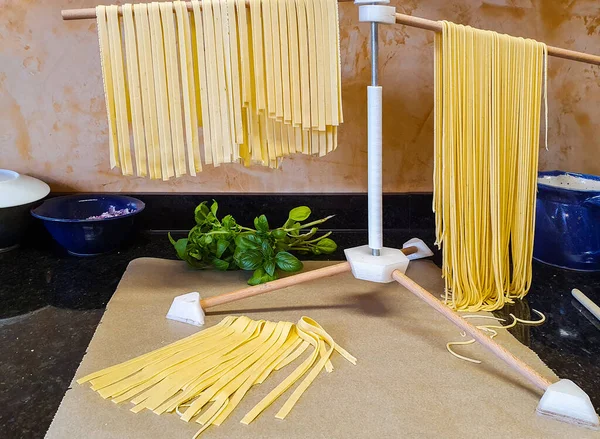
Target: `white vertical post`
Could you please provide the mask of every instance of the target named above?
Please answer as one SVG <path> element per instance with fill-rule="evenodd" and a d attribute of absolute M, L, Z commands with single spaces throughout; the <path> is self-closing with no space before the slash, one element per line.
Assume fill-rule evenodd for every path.
<path fill-rule="evenodd" d="M 367 86 L 368 108 L 368 216 L 369 246 L 372 251 L 372 254 L 378 256 L 383 246 L 382 213 L 383 215 L 382 198 L 382 87 L 378 86 Z"/>
<path fill-rule="evenodd" d="M 395 7 L 389 6 L 383 6 L 376 3 L 389 3 L 389 0 L 355 0 L 355 4 L 359 4 L 359 21 L 371 23 L 371 86 L 367 86 L 368 124 L 368 225 L 369 241 L 368 245 L 372 256 L 380 256 L 383 245 L 383 221 L 382 192 L 382 89 L 378 84 L 378 23 L 395 24 Z"/>

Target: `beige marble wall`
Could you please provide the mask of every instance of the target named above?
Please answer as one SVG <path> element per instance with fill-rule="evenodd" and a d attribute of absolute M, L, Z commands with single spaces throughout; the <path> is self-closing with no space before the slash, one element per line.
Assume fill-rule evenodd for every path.
<path fill-rule="evenodd" d="M 59 191 L 201 192 L 361 192 L 366 190 L 366 134 L 365 87 L 369 80 L 368 25 L 357 23 L 357 8 L 351 3 L 340 4 L 345 123 L 339 134 L 339 150 L 323 158 L 295 157 L 287 159 L 280 170 L 228 165 L 205 171 L 200 176 L 176 179 L 166 182 L 120 176 L 118 170 L 109 170 L 106 123 L 96 33 L 95 21 L 62 22 L 60 9 L 95 6 L 98 0 L 0 0 L 0 166 L 41 177 Z M 384 87 L 384 190 L 390 192 L 427 191 L 432 189 L 432 126 L 433 120 L 432 33 L 397 25 L 381 28 L 381 83 Z M 399 11 L 432 19 L 443 19 L 538 39 L 552 45 L 600 54 L 600 0 L 395 0 Z M 559 169 L 600 174 L 598 151 L 600 144 L 600 68 L 574 62 L 551 59 L 549 66 L 549 151 L 540 151 L 541 169 Z"/>

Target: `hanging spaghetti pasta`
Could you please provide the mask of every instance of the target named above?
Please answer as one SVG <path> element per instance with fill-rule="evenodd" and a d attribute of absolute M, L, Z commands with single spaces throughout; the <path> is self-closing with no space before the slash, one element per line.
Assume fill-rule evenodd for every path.
<path fill-rule="evenodd" d="M 436 243 L 443 248 L 443 275 L 445 279 L 446 301 L 454 309 L 471 311 L 499 309 L 514 298 L 522 298 L 530 289 L 539 140 L 542 87 L 547 49 L 543 43 L 475 29 L 443 21 L 443 33 L 435 36 L 435 97 L 434 210 L 436 214 Z"/>

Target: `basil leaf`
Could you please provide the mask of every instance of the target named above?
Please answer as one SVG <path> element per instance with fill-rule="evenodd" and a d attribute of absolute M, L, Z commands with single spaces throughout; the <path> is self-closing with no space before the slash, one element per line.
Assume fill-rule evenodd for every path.
<path fill-rule="evenodd" d="M 280 241 L 278 241 L 277 243 L 276 241 L 275 248 L 276 252 L 285 251 L 289 250 L 290 246 L 288 243 Z"/>
<path fill-rule="evenodd" d="M 217 270 L 226 271 L 229 267 L 229 263 L 226 261 L 222 260 L 218 258 L 212 258 L 211 262 L 213 265 Z"/>
<path fill-rule="evenodd" d="M 226 250 L 227 250 L 229 246 L 229 242 L 221 239 L 217 241 L 217 246 L 215 254 L 217 258 L 221 258 L 221 257 Z"/>
<path fill-rule="evenodd" d="M 171 243 L 174 247 L 179 258 L 183 260 L 186 260 L 186 251 L 188 242 L 188 238 L 183 238 L 176 241 L 172 238 L 171 234 L 169 232 L 168 236 Z"/>
<path fill-rule="evenodd" d="M 239 267 L 244 270 L 256 270 L 262 265 L 263 261 L 263 256 L 260 250 L 253 249 L 249 249 L 239 254 L 239 255 L 236 261 Z"/>
<path fill-rule="evenodd" d="M 189 259 L 186 261 L 190 267 L 197 269 L 202 269 L 207 268 L 207 264 L 205 262 L 193 259 Z"/>
<path fill-rule="evenodd" d="M 217 212 L 218 208 L 218 204 L 214 199 L 210 209 L 213 215 L 216 217 Z"/>
<path fill-rule="evenodd" d="M 269 226 L 268 221 L 265 215 L 264 214 L 259 216 L 259 217 L 254 219 L 254 224 L 257 231 L 265 233 L 269 231 Z"/>
<path fill-rule="evenodd" d="M 268 275 L 273 276 L 275 272 L 276 266 L 275 262 L 272 260 L 264 263 L 264 269 Z"/>
<path fill-rule="evenodd" d="M 289 219 L 293 220 L 294 221 L 303 221 L 307 219 L 310 215 L 311 214 L 311 210 L 309 207 L 305 206 L 300 206 L 293 209 L 289 212 Z"/>
<path fill-rule="evenodd" d="M 281 240 L 286 238 L 287 234 L 288 233 L 281 229 L 276 229 L 272 231 L 272 236 L 276 239 Z"/>
<path fill-rule="evenodd" d="M 282 270 L 288 272 L 293 272 L 301 270 L 303 266 L 302 262 L 296 258 L 296 257 L 289 253 L 284 251 L 280 251 L 275 257 L 275 261 L 278 267 Z"/>
<path fill-rule="evenodd" d="M 206 205 L 206 201 L 204 201 L 197 206 L 194 213 L 196 222 L 199 226 L 205 223 L 207 215 L 208 215 L 209 211 L 208 207 Z"/>
<path fill-rule="evenodd" d="M 203 234 L 202 229 L 198 226 L 194 226 L 190 231 L 188 235 L 189 240 L 192 242 L 197 242 L 202 238 Z"/>
<path fill-rule="evenodd" d="M 262 278 L 265 274 L 264 269 L 262 268 L 258 268 L 260 269 L 255 270 L 252 277 L 248 280 L 248 284 L 253 286 L 262 283 Z"/>
<path fill-rule="evenodd" d="M 320 253 L 327 254 L 333 253 L 337 248 L 337 245 L 332 239 L 328 238 L 324 238 L 316 243 L 316 246 Z"/>
<path fill-rule="evenodd" d="M 258 249 L 262 243 L 257 240 L 255 235 L 251 234 L 240 234 L 235 240 L 236 247 L 242 250 L 253 249 Z"/>
<path fill-rule="evenodd" d="M 261 247 L 262 253 L 265 258 L 266 259 L 271 258 L 274 254 L 273 250 L 270 244 L 266 239 L 264 242 L 263 240 Z"/>
<path fill-rule="evenodd" d="M 228 229 L 234 229 L 236 226 L 237 225 L 235 220 L 231 215 L 227 215 L 221 221 L 223 226 Z"/>
<path fill-rule="evenodd" d="M 253 276 L 249 279 L 248 284 L 251 285 L 257 285 L 263 283 L 264 283 L 277 279 L 277 275 L 270 275 L 262 268 L 258 268 L 258 269 L 254 271 Z"/>

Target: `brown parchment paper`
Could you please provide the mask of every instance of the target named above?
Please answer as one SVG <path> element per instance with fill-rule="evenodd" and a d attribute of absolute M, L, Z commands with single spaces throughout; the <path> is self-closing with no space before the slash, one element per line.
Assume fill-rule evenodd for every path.
<path fill-rule="evenodd" d="M 210 327 L 229 314 L 244 315 L 254 319 L 297 321 L 303 314 L 314 318 L 331 334 L 334 340 L 358 358 L 358 364 L 354 366 L 335 353 L 332 359 L 335 369 L 331 374 L 322 372 L 284 421 L 273 416 L 288 397 L 290 390 L 248 427 L 238 422 L 258 401 L 292 371 L 293 364 L 274 374 L 262 384 L 254 387 L 222 426 L 209 428 L 201 438 L 476 438 L 504 437 L 525 438 L 575 438 L 600 437 L 597 433 L 541 417 L 534 413 L 541 393 L 477 345 L 456 348 L 462 353 L 483 360 L 477 365 L 456 359 L 445 350 L 446 341 L 462 339 L 455 327 L 398 284 L 377 284 L 356 280 L 348 273 L 244 300 L 209 310 L 205 327 Z M 239 272 L 192 271 L 181 261 L 141 258 L 131 262 L 110 302 L 71 385 L 64 398 L 47 434 L 46 438 L 191 438 L 201 426 L 195 423 L 185 423 L 173 414 L 159 416 L 147 411 L 137 414 L 129 411 L 130 403 L 118 405 L 103 399 L 86 385 L 75 384 L 76 378 L 158 348 L 197 331 L 196 327 L 168 320 L 165 316 L 174 296 L 195 290 L 205 297 L 243 287 L 248 274 Z M 429 261 L 412 261 L 407 274 L 436 295 L 443 291 L 439 268 Z M 496 339 L 546 377 L 557 378 L 535 354 L 503 330 Z M 314 269 L 329 263 L 307 262 L 304 269 Z"/>

